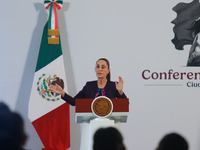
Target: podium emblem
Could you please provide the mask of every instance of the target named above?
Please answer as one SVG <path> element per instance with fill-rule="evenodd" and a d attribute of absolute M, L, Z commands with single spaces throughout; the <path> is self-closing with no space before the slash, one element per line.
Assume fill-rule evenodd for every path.
<path fill-rule="evenodd" d="M 97 116 L 98 117 L 107 117 L 111 114 L 113 109 L 113 105 L 112 101 L 108 98 L 104 96 L 100 96 L 96 98 L 95 98 L 92 103 L 91 106 L 91 107 L 93 114 Z"/>

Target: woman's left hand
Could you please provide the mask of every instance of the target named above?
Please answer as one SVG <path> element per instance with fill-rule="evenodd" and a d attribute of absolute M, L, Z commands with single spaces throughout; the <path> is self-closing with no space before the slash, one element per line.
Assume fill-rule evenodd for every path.
<path fill-rule="evenodd" d="M 119 76 L 119 81 L 117 81 L 119 82 L 115 81 L 116 88 L 120 94 L 121 96 L 123 93 L 123 80 L 121 76 Z"/>

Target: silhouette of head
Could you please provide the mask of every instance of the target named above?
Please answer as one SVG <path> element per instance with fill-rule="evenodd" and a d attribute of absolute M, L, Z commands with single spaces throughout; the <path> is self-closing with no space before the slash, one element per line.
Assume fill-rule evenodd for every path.
<path fill-rule="evenodd" d="M 158 146 L 157 150 L 188 150 L 188 144 L 187 142 L 183 137 L 176 133 L 172 133 L 165 135 L 161 140 Z"/>
<path fill-rule="evenodd" d="M 3 103 L 0 103 L 0 149 L 5 150 L 21 150 L 22 147 L 25 143 L 27 137 L 25 133 L 24 132 L 24 125 L 23 120 L 19 114 L 14 112 L 11 112 L 8 107 L 8 106 Z"/>
<path fill-rule="evenodd" d="M 120 133 L 117 129 L 112 127 L 107 127 L 109 128 L 102 128 L 98 129 L 94 135 L 94 139 L 93 150 L 126 150 L 126 149 L 123 143 L 123 139 L 121 134 Z"/>

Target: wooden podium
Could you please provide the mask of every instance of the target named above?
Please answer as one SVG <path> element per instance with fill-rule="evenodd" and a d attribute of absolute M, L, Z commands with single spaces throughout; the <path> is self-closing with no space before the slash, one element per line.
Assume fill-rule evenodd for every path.
<path fill-rule="evenodd" d="M 80 150 L 92 150 L 93 142 L 93 136 L 97 129 L 102 128 L 108 127 L 112 126 L 118 128 L 120 131 L 119 127 L 116 127 L 116 124 L 120 125 L 120 122 L 124 123 L 127 122 L 127 119 L 129 111 L 129 99 L 126 98 L 110 99 L 104 96 L 101 96 L 94 99 L 76 99 L 75 116 L 75 121 L 78 123 L 82 123 L 82 133 Z"/>

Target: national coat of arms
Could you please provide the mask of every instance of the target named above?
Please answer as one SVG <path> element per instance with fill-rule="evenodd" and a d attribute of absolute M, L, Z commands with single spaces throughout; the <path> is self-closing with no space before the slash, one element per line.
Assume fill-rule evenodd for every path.
<path fill-rule="evenodd" d="M 106 117 L 108 116 L 112 113 L 113 107 L 112 101 L 108 98 L 104 96 L 100 96 L 96 98 L 92 103 L 91 108 L 94 114 L 99 117 Z"/>
<path fill-rule="evenodd" d="M 46 99 L 48 101 L 56 101 L 60 100 L 59 94 L 51 92 L 50 93 L 49 86 L 49 85 L 53 85 L 58 84 L 63 90 L 64 88 L 64 84 L 63 80 L 58 77 L 56 76 L 58 75 L 52 75 L 54 76 L 49 75 L 47 78 L 46 74 L 44 74 L 40 77 L 39 78 L 37 84 L 37 89 L 38 93 L 42 96 L 42 98 Z"/>

